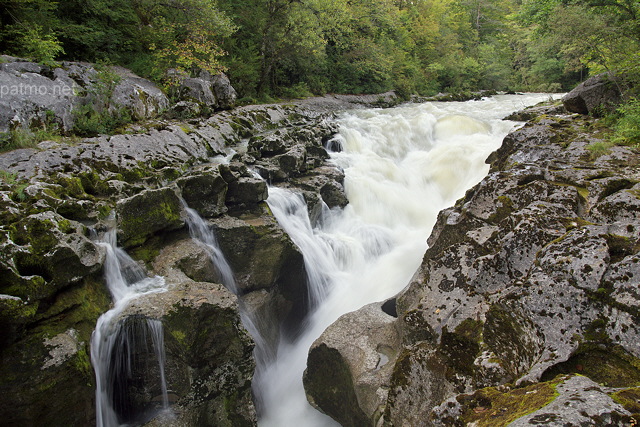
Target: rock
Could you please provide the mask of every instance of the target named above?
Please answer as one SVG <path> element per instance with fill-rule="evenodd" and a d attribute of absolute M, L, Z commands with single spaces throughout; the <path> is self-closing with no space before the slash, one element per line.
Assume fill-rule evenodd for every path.
<path fill-rule="evenodd" d="M 167 187 L 157 190 L 146 190 L 139 194 L 129 198 L 118 201 L 116 209 L 119 245 L 126 247 L 136 246 L 142 243 L 155 233 L 164 230 L 170 230 L 182 227 L 184 223 L 182 216 L 182 204 L 174 189 Z"/>
<path fill-rule="evenodd" d="M 237 163 L 233 163 L 230 165 L 222 165 L 220 168 L 221 175 L 228 184 L 228 189 L 226 197 L 226 204 L 236 207 L 242 207 L 251 209 L 267 199 L 268 195 L 268 190 L 266 182 L 262 179 L 254 176 L 250 173 L 245 165 Z"/>
<path fill-rule="evenodd" d="M 235 275 L 238 290 L 248 308 L 253 312 L 261 312 L 260 318 L 265 320 L 256 325 L 262 336 L 271 338 L 270 343 L 277 343 L 280 332 L 291 333 L 296 332 L 308 310 L 308 292 L 306 284 L 306 273 L 303 256 L 297 247 L 279 225 L 266 206 L 261 206 L 259 210 L 236 217 L 221 218 L 213 220 L 216 236 L 223 252 Z"/>
<path fill-rule="evenodd" d="M 59 77 L 52 79 L 40 74 L 43 68 L 34 64 L 21 62 L 12 66 L 8 64 L 1 64 L 0 71 L 0 86 L 3 93 L 0 99 L 0 132 L 6 132 L 17 127 L 23 128 L 49 126 L 56 123 L 64 130 L 68 131 L 73 127 L 74 119 L 72 112 L 79 99 L 74 95 L 74 86 L 73 81 Z"/>
<path fill-rule="evenodd" d="M 187 281 L 170 286 L 167 292 L 148 294 L 132 301 L 121 315 L 123 326 L 143 322 L 147 319 L 156 319 L 162 322 L 166 355 L 165 372 L 168 388 L 172 393 L 172 407 L 178 419 L 172 422 L 190 425 L 216 425 L 251 426 L 256 424 L 256 414 L 251 395 L 251 382 L 255 365 L 252 355 L 253 342 L 241 323 L 236 297 L 220 285 Z M 143 360 L 137 360 L 132 377 L 140 379 L 145 385 L 133 387 L 133 382 L 125 395 L 141 409 L 154 407 L 153 397 L 159 394 L 157 363 L 151 363 L 144 344 L 137 351 Z M 143 331 L 143 327 L 136 328 Z"/>
<path fill-rule="evenodd" d="M 3 255 L 0 261 L 6 273 L 0 280 L 0 291 L 27 300 L 35 301 L 51 297 L 64 288 L 79 282 L 85 277 L 100 271 L 104 260 L 105 251 L 87 238 L 79 231 L 84 228 L 79 224 L 72 222 L 53 212 L 49 211 L 28 216 L 12 225 L 8 233 L 9 239 L 4 244 Z"/>
<path fill-rule="evenodd" d="M 6 132 L 17 127 L 28 128 L 49 128 L 56 125 L 64 132 L 71 131 L 76 121 L 76 108 L 91 101 L 97 105 L 107 105 L 113 111 L 125 110 L 134 118 L 140 120 L 156 117 L 169 106 L 168 98 L 152 83 L 135 75 L 130 71 L 120 67 L 112 67 L 112 71 L 119 77 L 120 81 L 116 84 L 110 99 L 102 99 L 106 95 L 100 92 L 100 85 L 105 85 L 100 80 L 101 76 L 92 64 L 77 62 L 64 62 L 54 70 L 16 58 L 5 57 L 11 62 L 0 64 L 0 84 L 3 92 L 0 98 L 0 132 Z"/>
<path fill-rule="evenodd" d="M 191 77 L 177 76 L 178 85 L 176 89 L 176 95 L 181 101 L 194 102 L 211 110 L 229 109 L 235 106 L 235 102 L 237 98 L 237 94 L 235 90 L 231 85 L 227 76 L 222 73 L 213 77 L 210 73 L 202 71 L 198 77 Z"/>
<path fill-rule="evenodd" d="M 583 82 L 562 98 L 565 109 L 570 112 L 585 114 L 600 115 L 607 111 L 611 111 L 617 107 L 622 101 L 620 90 L 615 82 L 615 77 L 610 73 L 604 73 L 589 78 Z"/>
<path fill-rule="evenodd" d="M 221 215 L 227 211 L 226 200 L 228 186 L 216 167 L 209 169 L 203 169 L 200 173 L 188 175 L 181 178 L 176 181 L 181 190 L 182 197 L 190 208 L 195 209 L 202 217 L 212 217 Z"/>
<path fill-rule="evenodd" d="M 393 325 L 395 318 L 383 312 L 380 304 L 373 304 L 363 308 L 357 312 L 344 315 L 331 325 L 314 343 L 311 347 L 303 380 L 309 401 L 344 426 L 357 426 L 372 424 L 367 420 L 372 420 L 375 425 L 386 402 L 394 363 L 397 357 L 400 339 Z"/>
<path fill-rule="evenodd" d="M 89 342 L 98 317 L 109 308 L 110 299 L 102 284 L 94 279 L 86 279 L 81 283 L 65 289 L 47 301 L 18 301 L 14 298 L 0 298 L 0 325 L 2 332 L 0 342 L 2 349 L 0 353 L 0 391 L 3 397 L 3 403 L 0 407 L 0 415 L 5 425 L 88 425 L 95 424 L 94 411 L 95 390 L 94 385 L 94 376 L 89 357 Z M 1 303 L 9 300 L 15 301 L 24 323 L 8 334 L 9 330 L 16 325 L 18 317 L 5 310 L 7 306 Z M 37 382 L 37 387 L 25 386 L 33 381 Z"/>
<path fill-rule="evenodd" d="M 171 111 L 173 115 L 178 118 L 193 118 L 199 116 L 201 113 L 201 108 L 199 104 L 195 102 L 191 101 L 180 101 L 171 106 Z"/>
<path fill-rule="evenodd" d="M 237 98 L 237 93 L 231 85 L 229 78 L 223 73 L 221 73 L 214 76 L 210 77 L 213 91 L 217 102 L 218 108 L 223 109 L 230 109 L 235 106 Z"/>
<path fill-rule="evenodd" d="M 192 238 L 178 240 L 171 244 L 167 244 L 154 259 L 154 270 L 157 274 L 167 278 L 175 278 L 175 280 L 181 280 L 190 279 L 197 282 L 222 283 L 222 279 L 217 267 L 213 262 L 210 254 L 205 248 Z"/>
<path fill-rule="evenodd" d="M 134 119 L 142 120 L 156 117 L 169 108 L 169 101 L 166 95 L 153 83 L 136 75 L 129 70 L 121 67 L 112 67 L 113 72 L 117 74 L 121 79 L 115 87 L 110 102 L 112 110 L 124 109 L 129 112 Z"/>
<path fill-rule="evenodd" d="M 584 376 L 563 376 L 548 382 L 544 382 L 518 389 L 511 389 L 504 387 L 481 389 L 472 394 L 464 394 L 448 400 L 434 409 L 430 425 L 437 426 L 463 425 L 463 423 L 482 425 L 486 423 L 523 427 L 533 425 L 632 425 L 632 418 L 630 413 L 611 398 L 610 392 Z"/>

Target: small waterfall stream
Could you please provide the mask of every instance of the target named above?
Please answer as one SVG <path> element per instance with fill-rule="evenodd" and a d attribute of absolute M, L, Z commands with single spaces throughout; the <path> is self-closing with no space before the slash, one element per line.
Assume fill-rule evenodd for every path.
<path fill-rule="evenodd" d="M 276 357 L 256 372 L 254 389 L 264 405 L 259 422 L 260 427 L 316 427 L 337 425 L 333 420 L 312 408 L 306 400 L 302 380 L 309 348 L 325 329 L 340 316 L 368 304 L 393 297 L 405 287 L 420 264 L 426 248 L 426 243 L 439 211 L 451 205 L 487 174 L 489 167 L 484 160 L 500 146 L 503 138 L 517 123 L 500 120 L 512 112 L 548 99 L 548 94 L 500 95 L 480 101 L 420 104 L 389 109 L 360 110 L 344 114 L 340 120 L 341 131 L 329 147 L 341 149 L 331 153 L 331 161 L 345 171 L 345 188 L 350 204 L 343 210 L 324 210 L 314 227 L 310 222 L 306 206 L 301 196 L 279 188 L 270 188 L 267 201 L 278 221 L 302 251 L 307 269 L 311 312 L 303 326 L 302 333 L 294 339 L 283 336 L 278 344 Z"/>
<path fill-rule="evenodd" d="M 115 229 L 106 234 L 102 245 L 106 248 L 107 254 L 105 264 L 105 282 L 113 298 L 114 306 L 98 319 L 91 341 L 91 359 L 96 378 L 96 427 L 115 427 L 134 421 L 148 419 L 154 414 L 139 414 L 128 399 L 128 382 L 134 373 L 136 363 L 140 362 L 136 356 L 142 353 L 150 353 L 142 359 L 147 360 L 155 358 L 158 364 L 159 386 L 161 393 L 161 410 L 169 411 L 167 388 L 164 373 L 164 344 L 162 324 L 159 320 L 143 318 L 128 322 L 120 318 L 122 312 L 132 300 L 146 294 L 166 291 L 163 277 L 147 277 L 142 268 L 121 249 L 116 246 Z"/>

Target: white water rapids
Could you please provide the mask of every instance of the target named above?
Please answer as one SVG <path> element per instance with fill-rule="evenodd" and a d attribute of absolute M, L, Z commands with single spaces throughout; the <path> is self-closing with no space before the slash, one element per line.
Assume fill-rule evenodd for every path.
<path fill-rule="evenodd" d="M 258 367 L 254 388 L 264 407 L 259 422 L 260 427 L 308 427 L 337 425 L 334 421 L 312 408 L 306 400 L 302 379 L 310 346 L 328 326 L 344 314 L 368 304 L 393 297 L 407 285 L 420 264 L 427 247 L 426 242 L 440 210 L 450 206 L 490 170 L 484 159 L 500 146 L 503 139 L 517 123 L 500 120 L 510 113 L 548 99 L 548 94 L 521 95 L 501 95 L 479 101 L 419 104 L 389 109 L 360 110 L 344 114 L 340 120 L 340 133 L 333 145 L 339 145 L 343 151 L 331 153 L 331 161 L 345 171 L 345 188 L 350 204 L 343 210 L 324 211 L 316 225 L 312 227 L 303 199 L 287 190 L 272 187 L 267 201 L 279 222 L 303 252 L 309 276 L 310 296 L 315 309 L 307 319 L 302 333 L 295 342 L 280 341 L 276 358 L 265 366 Z"/>

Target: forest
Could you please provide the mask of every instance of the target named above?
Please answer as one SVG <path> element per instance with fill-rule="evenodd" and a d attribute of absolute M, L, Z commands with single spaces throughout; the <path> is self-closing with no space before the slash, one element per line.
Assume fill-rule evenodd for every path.
<path fill-rule="evenodd" d="M 124 66 L 161 84 L 168 84 L 166 70 L 172 67 L 189 74 L 203 69 L 214 73 L 226 71 L 244 103 L 265 102 L 278 98 L 290 98 L 329 93 L 379 93 L 394 89 L 401 98 L 412 94 L 429 95 L 445 91 L 495 90 L 556 92 L 569 90 L 589 75 L 606 71 L 618 73 L 629 86 L 640 78 L 640 1 L 634 0 L 179 0 L 0 0 L 0 52 L 48 63 L 59 60 L 77 60 Z"/>

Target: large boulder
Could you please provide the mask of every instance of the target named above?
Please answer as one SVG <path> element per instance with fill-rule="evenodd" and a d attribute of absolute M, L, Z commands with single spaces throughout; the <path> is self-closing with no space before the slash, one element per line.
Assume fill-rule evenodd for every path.
<path fill-rule="evenodd" d="M 203 71 L 196 77 L 181 76 L 177 71 L 172 70 L 169 75 L 178 82 L 174 90 L 177 98 L 181 101 L 190 102 L 194 102 L 206 108 L 210 111 L 232 109 L 235 105 L 237 97 L 237 93 L 231 84 L 227 76 L 223 73 L 216 75 L 211 75 L 209 72 Z"/>
<path fill-rule="evenodd" d="M 0 85 L 2 92 L 0 99 L 0 132 L 7 132 L 18 127 L 25 128 L 49 128 L 57 125 L 63 132 L 71 131 L 76 121 L 76 111 L 80 106 L 90 102 L 101 108 L 106 106 L 112 111 L 125 111 L 133 118 L 140 120 L 156 117 L 170 105 L 168 99 L 157 86 L 125 69 L 118 67 L 108 69 L 107 77 L 100 73 L 93 64 L 74 62 L 62 62 L 59 67 L 54 69 L 17 58 L 2 56 L 5 62 L 0 65 Z M 116 83 L 112 92 L 106 91 L 102 88 Z M 117 81 L 102 81 L 113 74 Z"/>
<path fill-rule="evenodd" d="M 153 83 L 136 75 L 129 70 L 122 67 L 113 67 L 112 70 L 120 79 L 114 89 L 109 103 L 112 110 L 125 109 L 135 120 L 142 120 L 156 117 L 169 108 L 169 101 L 166 95 Z"/>
<path fill-rule="evenodd" d="M 397 358 L 400 345 L 400 338 L 394 326 L 394 317 L 384 312 L 380 304 L 371 304 L 356 312 L 343 315 L 322 334 L 311 347 L 303 380 L 309 401 L 315 406 L 326 411 L 343 426 L 360 426 L 369 424 L 366 420 L 377 419 L 385 406 L 394 365 Z"/>
<path fill-rule="evenodd" d="M 622 99 L 621 91 L 615 81 L 615 77 L 610 73 L 604 73 L 589 78 L 575 88 L 562 98 L 563 104 L 567 111 L 582 114 L 592 114 L 597 116 L 607 111 L 613 110 L 621 103 Z"/>
<path fill-rule="evenodd" d="M 182 202 L 173 188 L 166 187 L 156 190 L 146 190 L 132 197 L 118 201 L 116 209 L 118 233 L 118 241 L 121 246 L 126 247 L 139 245 L 144 242 L 155 233 L 179 228 L 184 225 Z"/>
<path fill-rule="evenodd" d="M 98 317 L 109 308 L 110 300 L 108 293 L 99 279 L 89 276 L 74 286 L 63 290 L 47 301 L 0 295 L 0 392 L 3 397 L 3 403 L 0 407 L 0 415 L 3 425 L 10 426 L 43 425 L 59 425 L 78 426 L 95 424 L 94 413 L 95 387 L 94 375 L 89 358 L 89 342 Z"/>
<path fill-rule="evenodd" d="M 176 181 L 181 190 L 182 196 L 188 207 L 196 210 L 201 216 L 208 217 L 219 216 L 227 211 L 226 200 L 228 185 L 219 172 L 218 168 L 206 167 L 182 177 Z"/>
<path fill-rule="evenodd" d="M 149 350 L 152 345 L 147 336 L 149 319 L 158 321 L 162 324 L 165 358 L 165 374 L 169 397 L 170 407 L 175 416 L 168 421 L 161 417 L 153 421 L 149 425 L 177 425 L 255 426 L 256 422 L 256 413 L 251 394 L 251 381 L 255 367 L 253 356 L 253 341 L 242 325 L 237 298 L 220 284 L 186 281 L 171 284 L 167 292 L 149 294 L 133 300 L 119 317 L 120 331 L 129 334 L 130 342 L 137 343 L 130 351 L 134 356 L 132 370 L 126 386 L 120 398 L 128 400 L 119 404 L 132 409 L 132 413 L 146 413 L 158 408 L 162 401 L 161 380 L 155 353 Z"/>
<path fill-rule="evenodd" d="M 74 123 L 73 108 L 79 102 L 73 90 L 78 86 L 68 76 L 58 75 L 49 77 L 44 74 L 45 70 L 49 71 L 47 67 L 14 58 L 15 62 L 0 64 L 0 86 L 2 93 L 0 97 L 0 132 L 6 132 L 17 127 L 41 127 L 57 123 L 63 130 L 70 130 Z"/>

